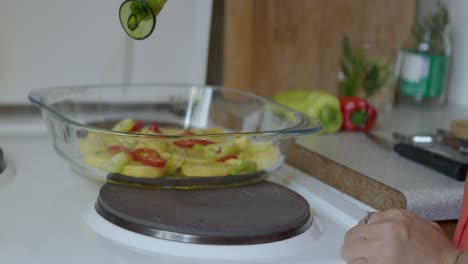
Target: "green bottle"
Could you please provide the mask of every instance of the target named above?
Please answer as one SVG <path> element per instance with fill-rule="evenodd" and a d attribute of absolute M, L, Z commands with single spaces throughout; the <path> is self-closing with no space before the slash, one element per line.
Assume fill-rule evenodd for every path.
<path fill-rule="evenodd" d="M 140 40 L 144 39 L 151 35 L 155 27 L 157 15 L 158 15 L 164 6 L 167 0 L 126 0 L 121 4 L 119 11 L 119 16 L 121 24 L 127 34 L 131 37 L 135 39 Z"/>
<path fill-rule="evenodd" d="M 400 100 L 416 103 L 429 104 L 438 104 L 445 103 L 451 53 L 450 39 L 448 33 L 449 15 L 447 9 L 439 3 L 439 7 L 438 11 L 431 15 L 426 17 L 422 22 L 415 24 L 411 36 L 406 42 L 402 48 L 400 54 Z"/>

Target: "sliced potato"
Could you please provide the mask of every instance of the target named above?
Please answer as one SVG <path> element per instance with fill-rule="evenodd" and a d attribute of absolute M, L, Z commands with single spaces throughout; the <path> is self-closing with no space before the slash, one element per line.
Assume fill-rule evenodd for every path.
<path fill-rule="evenodd" d="M 170 135 L 180 135 L 184 133 L 185 131 L 185 130 L 178 128 L 160 128 L 161 134 Z"/>
<path fill-rule="evenodd" d="M 184 157 L 180 155 L 176 154 L 166 153 L 168 152 L 162 152 L 164 153 L 160 153 L 161 157 L 167 161 L 165 168 L 166 175 L 171 175 L 175 173 L 182 165 L 184 162 Z"/>
<path fill-rule="evenodd" d="M 123 152 L 119 152 L 111 157 L 111 158 L 99 166 L 102 170 L 112 173 L 120 172 L 123 167 L 132 159 L 131 155 L 127 154 Z"/>
<path fill-rule="evenodd" d="M 110 153 L 106 151 L 104 152 L 100 152 L 89 154 L 84 155 L 83 160 L 83 162 L 90 166 L 95 167 L 99 167 L 107 161 L 111 159 L 113 155 Z"/>
<path fill-rule="evenodd" d="M 208 163 L 212 163 L 213 161 L 207 159 L 202 157 L 188 156 L 185 157 L 185 162 L 188 163 L 199 164 Z"/>
<path fill-rule="evenodd" d="M 128 164 L 124 166 L 121 172 L 123 175 L 140 178 L 157 178 L 161 177 L 165 175 L 165 170 L 164 168 L 160 168 L 149 166 L 139 164 L 131 163 L 133 164 Z"/>
<path fill-rule="evenodd" d="M 236 143 L 240 150 L 245 150 L 251 142 L 251 141 L 248 137 L 242 136 L 244 137 L 238 137 L 233 139 L 232 141 L 235 143 Z"/>
<path fill-rule="evenodd" d="M 210 163 L 184 163 L 181 168 L 182 174 L 186 176 L 198 177 L 202 177 L 223 176 L 228 175 L 230 171 L 232 166 L 228 164 L 224 163 L 216 162 Z"/>
<path fill-rule="evenodd" d="M 258 170 L 268 169 L 274 166 L 278 163 L 280 157 L 280 153 L 278 148 L 269 142 L 262 142 L 260 143 L 250 144 L 247 149 L 239 154 L 239 159 L 255 161 L 257 165 Z"/>
<path fill-rule="evenodd" d="M 91 154 L 103 151 L 107 149 L 108 145 L 102 142 L 103 141 L 90 140 L 86 139 L 82 139 L 78 141 L 78 148 L 82 154 L 88 155 L 86 154 Z"/>
<path fill-rule="evenodd" d="M 135 146 L 135 149 L 142 148 L 148 148 L 156 151 L 160 154 L 165 152 L 169 152 L 169 143 L 164 141 L 150 140 L 152 141 L 146 140 L 148 141 L 143 141 L 139 143 Z"/>
<path fill-rule="evenodd" d="M 197 129 L 192 131 L 196 133 L 197 134 L 221 134 L 225 133 L 225 130 L 221 128 L 207 128 L 205 129 Z"/>

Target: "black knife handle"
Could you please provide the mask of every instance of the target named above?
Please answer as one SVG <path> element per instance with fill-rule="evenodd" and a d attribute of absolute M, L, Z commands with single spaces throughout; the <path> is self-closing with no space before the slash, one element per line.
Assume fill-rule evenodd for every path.
<path fill-rule="evenodd" d="M 465 181 L 468 171 L 468 163 L 464 163 L 450 158 L 437 153 L 432 152 L 417 146 L 405 143 L 399 143 L 394 146 L 394 151 L 400 155 L 406 158 L 437 171 L 448 176 L 453 178 L 459 181 Z"/>

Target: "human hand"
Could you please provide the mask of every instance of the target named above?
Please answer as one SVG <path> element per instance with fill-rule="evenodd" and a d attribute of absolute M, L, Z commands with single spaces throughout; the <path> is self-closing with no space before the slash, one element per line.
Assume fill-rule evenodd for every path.
<path fill-rule="evenodd" d="M 344 243 L 341 249 L 341 255 L 348 264 L 414 264 L 456 264 L 462 253 L 457 250 L 443 232 L 437 223 L 425 221 L 409 211 L 400 209 L 392 209 L 385 211 L 372 213 L 368 219 L 368 223 L 358 224 L 347 232 L 344 239 Z"/>

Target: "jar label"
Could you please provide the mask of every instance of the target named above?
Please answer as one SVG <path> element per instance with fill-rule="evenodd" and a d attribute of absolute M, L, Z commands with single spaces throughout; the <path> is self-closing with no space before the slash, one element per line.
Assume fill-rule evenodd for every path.
<path fill-rule="evenodd" d="M 448 56 L 416 53 L 405 51 L 402 54 L 402 66 L 400 80 L 400 90 L 404 95 L 419 98 L 428 98 L 432 99 L 441 97 L 446 83 L 447 76 Z"/>

